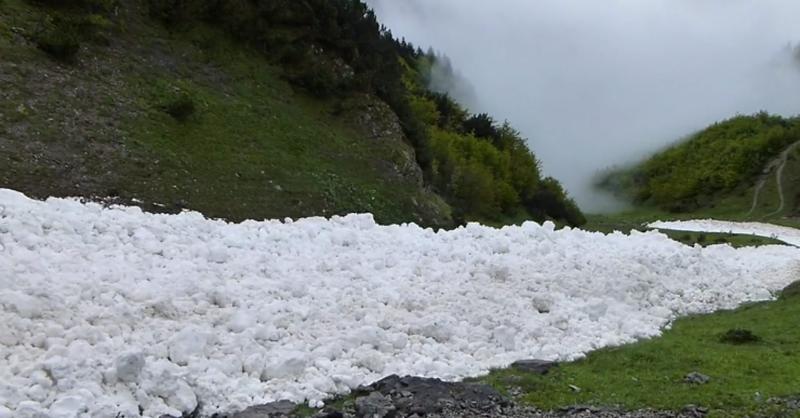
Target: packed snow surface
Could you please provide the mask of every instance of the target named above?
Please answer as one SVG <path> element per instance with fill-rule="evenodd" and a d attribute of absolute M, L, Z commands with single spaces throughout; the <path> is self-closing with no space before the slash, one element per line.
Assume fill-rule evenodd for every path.
<path fill-rule="evenodd" d="M 694 232 L 723 233 L 751 235 L 775 239 L 786 243 L 792 245 L 800 247 L 800 230 L 793 228 L 755 222 L 732 222 L 707 219 L 708 220 L 674 221 L 667 222 L 661 221 L 649 224 L 649 228 Z"/>
<path fill-rule="evenodd" d="M 152 215 L 127 207 L 110 208 L 61 199 L 34 201 L 8 189 L 0 194 L 0 417 L 128 417 L 178 415 L 201 407 L 202 416 L 281 399 L 317 402 L 393 373 L 458 379 L 521 359 L 572 359 L 596 348 L 656 335 L 675 316 L 733 307 L 743 302 L 766 299 L 793 280 L 800 250 L 786 246 L 736 249 L 726 246 L 688 248 L 657 232 L 605 235 L 530 223 L 500 230 L 474 225 L 444 233 L 408 225 L 377 226 L 370 215 L 232 224 L 203 218 L 200 214 Z"/>

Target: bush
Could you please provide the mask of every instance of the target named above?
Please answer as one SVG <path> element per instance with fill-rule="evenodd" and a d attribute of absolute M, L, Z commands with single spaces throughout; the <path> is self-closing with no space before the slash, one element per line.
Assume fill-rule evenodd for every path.
<path fill-rule="evenodd" d="M 59 61 L 67 63 L 73 63 L 80 49 L 80 25 L 73 19 L 67 18 L 61 15 L 47 16 L 40 30 L 35 33 L 34 37 L 37 47 Z"/>
<path fill-rule="evenodd" d="M 42 2 L 48 6 L 61 9 L 48 14 L 40 25 L 39 29 L 34 33 L 33 38 L 38 48 L 47 53 L 56 60 L 67 63 L 71 63 L 75 61 L 83 41 L 107 41 L 104 32 L 112 28 L 114 24 L 106 15 L 116 7 L 116 0 L 46 0 Z"/>
<path fill-rule="evenodd" d="M 94 14 L 108 14 L 113 12 L 116 8 L 118 4 L 118 0 L 38 0 L 37 2 L 46 6 L 61 9 L 69 9 Z"/>
<path fill-rule="evenodd" d="M 294 84 L 307 90 L 312 95 L 319 98 L 326 98 L 336 93 L 339 88 L 339 84 L 336 73 L 330 66 L 314 61 L 306 64 L 297 76 L 292 77 L 291 80 Z"/>
<path fill-rule="evenodd" d="M 168 114 L 179 121 L 184 122 L 195 113 L 196 107 L 193 98 L 189 95 L 184 93 L 179 95 L 162 106 L 162 109 Z"/>
<path fill-rule="evenodd" d="M 732 329 L 723 334 L 720 338 L 720 342 L 728 344 L 740 345 L 760 342 L 761 338 L 754 334 L 750 330 L 742 329 Z"/>
<path fill-rule="evenodd" d="M 151 16 L 165 23 L 171 28 L 184 25 L 196 19 L 202 19 L 208 16 L 213 2 L 197 0 L 147 0 L 148 10 Z"/>

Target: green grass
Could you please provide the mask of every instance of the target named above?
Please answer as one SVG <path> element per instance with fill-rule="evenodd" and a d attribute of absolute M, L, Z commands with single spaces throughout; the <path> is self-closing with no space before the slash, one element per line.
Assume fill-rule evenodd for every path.
<path fill-rule="evenodd" d="M 416 222 L 428 226 L 449 226 L 449 209 L 439 197 L 409 179 L 393 174 L 393 166 L 407 163 L 412 147 L 399 141 L 371 141 L 353 122 L 334 113 L 337 99 L 318 100 L 292 88 L 285 79 L 284 71 L 272 64 L 267 57 L 212 28 L 200 25 L 190 31 L 172 32 L 135 10 L 126 10 L 124 28 L 115 32 L 112 44 L 88 43 L 72 65 L 56 63 L 32 44 L 13 40 L 12 29 L 31 35 L 50 10 L 24 0 L 6 0 L 0 12 L 0 56 L 10 64 L 12 100 L 0 101 L 0 133 L 13 128 L 41 148 L 65 149 L 66 155 L 57 154 L 35 160 L 21 148 L 14 148 L 7 164 L 0 164 L 1 184 L 38 197 L 57 195 L 119 196 L 125 201 L 135 198 L 150 203 L 162 203 L 168 208 L 187 207 L 207 215 L 232 220 L 318 216 L 370 212 L 382 223 Z M 57 89 L 37 84 L 33 75 L 38 66 L 50 68 L 72 88 Z M 88 174 L 78 180 L 62 182 L 59 161 L 70 161 L 69 170 L 79 167 Z M 77 132 L 64 132 L 59 125 L 73 126 L 74 114 L 87 114 L 87 125 L 78 125 Z M 91 86 L 95 96 L 86 101 L 67 94 L 79 87 Z M 35 108 L 18 111 L 20 102 L 35 96 Z M 105 129 L 103 118 L 113 122 L 115 129 Z M 126 3 L 124 7 L 136 9 L 136 3 Z"/>
<path fill-rule="evenodd" d="M 268 62 L 230 42 L 221 34 L 214 34 L 215 43 L 198 58 L 221 68 L 229 79 L 222 81 L 201 81 L 190 67 L 187 78 L 178 78 L 167 72 L 132 76 L 127 81 L 143 113 L 129 122 L 133 140 L 148 151 L 161 157 L 159 165 L 164 168 L 155 180 L 137 190 L 137 184 L 124 185 L 140 196 L 156 198 L 170 193 L 206 214 L 234 219 L 250 218 L 256 212 L 277 217 L 372 211 L 381 222 L 402 222 L 414 209 L 410 197 L 419 194 L 413 185 L 381 176 L 378 156 L 393 155 L 395 145 L 366 140 L 338 121 L 329 112 L 329 104 L 296 94 Z M 174 118 L 164 109 L 187 97 L 194 103 L 194 112 L 184 118 Z M 209 34 L 196 31 L 174 42 L 200 42 Z"/>
<path fill-rule="evenodd" d="M 600 350 L 589 354 L 585 359 L 562 365 L 543 377 L 508 369 L 494 372 L 480 380 L 506 392 L 513 387 L 522 390 L 520 401 L 545 409 L 556 409 L 569 405 L 617 406 L 630 410 L 648 408 L 677 411 L 690 404 L 703 406 L 712 410 L 712 417 L 744 416 L 757 411 L 770 411 L 773 407 L 767 400 L 774 397 L 790 397 L 800 394 L 800 330 L 795 319 L 800 318 L 800 292 L 793 291 L 777 301 L 748 305 L 737 310 L 679 319 L 661 337 L 625 346 Z M 721 342 L 720 337 L 730 329 L 747 329 L 762 339 L 759 343 L 734 345 Z M 705 385 L 693 385 L 683 382 L 684 375 L 695 371 L 711 376 L 711 382 Z M 570 385 L 580 388 L 579 392 L 572 390 Z"/>

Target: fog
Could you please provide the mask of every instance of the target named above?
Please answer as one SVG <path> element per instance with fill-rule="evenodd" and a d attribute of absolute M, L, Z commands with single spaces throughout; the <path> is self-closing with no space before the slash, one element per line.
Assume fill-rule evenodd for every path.
<path fill-rule="evenodd" d="M 473 111 L 487 111 L 500 121 L 507 119 L 529 139 L 529 144 L 540 159 L 545 173 L 561 180 L 585 211 L 611 210 L 613 201 L 590 188 L 592 177 L 601 169 L 631 163 L 713 122 L 739 114 L 750 114 L 763 110 L 788 116 L 800 113 L 800 64 L 793 47 L 800 38 L 800 0 L 370 0 L 381 22 L 390 28 L 396 37 L 403 37 L 424 49 L 431 46 L 449 56 L 455 68 L 473 85 L 475 100 L 469 100 Z"/>

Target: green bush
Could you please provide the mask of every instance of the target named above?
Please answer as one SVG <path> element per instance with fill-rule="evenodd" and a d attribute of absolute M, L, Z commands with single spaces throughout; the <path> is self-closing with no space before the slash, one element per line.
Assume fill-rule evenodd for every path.
<path fill-rule="evenodd" d="M 38 0 L 38 3 L 51 7 L 66 9 L 74 9 L 90 13 L 101 14 L 111 13 L 117 6 L 117 0 Z"/>
<path fill-rule="evenodd" d="M 338 78 L 334 67 L 324 60 L 320 60 L 315 57 L 305 60 L 298 74 L 292 77 L 291 80 L 294 84 L 307 90 L 311 95 L 322 98 L 328 97 L 338 92 L 340 86 Z"/>
<path fill-rule="evenodd" d="M 108 30 L 112 29 L 114 25 L 108 16 L 117 7 L 117 0 L 42 0 L 40 3 L 46 6 L 57 9 L 48 13 L 33 36 L 35 42 L 40 49 L 59 61 L 72 64 L 76 59 L 83 41 L 107 41 L 105 34 Z"/>
<path fill-rule="evenodd" d="M 55 59 L 62 62 L 69 63 L 73 63 L 80 49 L 81 39 L 81 34 L 80 25 L 74 19 L 65 17 L 64 15 L 59 14 L 52 16 L 48 16 L 43 23 L 41 28 L 33 35 L 38 48 L 45 52 Z"/>
<path fill-rule="evenodd" d="M 744 329 L 731 329 L 727 331 L 727 332 L 720 336 L 720 342 L 728 344 L 738 345 L 761 342 L 761 338 L 754 334 L 750 330 Z"/>
<path fill-rule="evenodd" d="M 162 106 L 162 109 L 168 114 L 179 121 L 184 122 L 196 112 L 196 108 L 194 100 L 189 94 L 181 93 Z"/>

